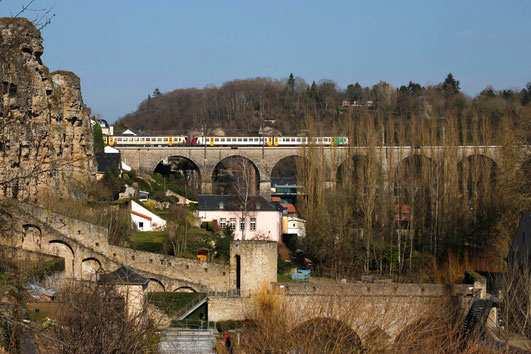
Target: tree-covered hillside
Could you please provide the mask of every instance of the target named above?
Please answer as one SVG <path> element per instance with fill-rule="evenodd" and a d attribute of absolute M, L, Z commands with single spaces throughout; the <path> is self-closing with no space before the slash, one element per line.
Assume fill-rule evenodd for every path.
<path fill-rule="evenodd" d="M 297 134 L 303 129 L 308 118 L 320 122 L 325 129 L 322 134 L 341 133 L 343 119 L 349 112 L 355 115 L 368 111 L 398 120 L 408 120 L 412 115 L 435 119 L 444 117 L 448 113 L 460 113 L 465 111 L 490 116 L 494 125 L 502 115 L 508 113 L 516 118 L 524 113 L 522 107 L 528 105 L 531 99 L 531 82 L 521 92 L 510 90 L 497 91 L 489 86 L 475 98 L 471 98 L 461 93 L 458 80 L 449 74 L 444 81 L 436 85 L 424 87 L 414 81 L 395 89 L 383 80 L 371 87 L 363 87 L 358 83 L 348 85 L 347 89 L 341 89 L 334 81 L 324 80 L 308 84 L 303 80 L 290 75 L 289 79 L 279 80 L 267 78 L 258 78 L 232 81 L 224 83 L 221 87 L 213 87 L 180 89 L 162 94 L 158 88 L 142 102 L 136 111 L 126 115 L 118 121 L 118 125 L 124 125 L 130 128 L 153 132 L 177 132 L 182 133 L 199 132 L 204 125 L 210 135 L 217 128 L 222 128 L 229 135 L 257 134 L 261 125 L 277 129 L 284 134 Z"/>

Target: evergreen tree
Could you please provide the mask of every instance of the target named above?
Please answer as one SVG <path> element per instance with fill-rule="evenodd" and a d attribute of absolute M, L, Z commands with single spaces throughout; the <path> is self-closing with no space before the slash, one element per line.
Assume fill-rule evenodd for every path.
<path fill-rule="evenodd" d="M 442 89 L 444 93 L 448 96 L 450 96 L 459 93 L 459 86 L 460 82 L 459 81 L 454 79 L 452 73 L 449 73 L 442 85 Z"/>
<path fill-rule="evenodd" d="M 103 136 L 101 128 L 99 124 L 100 123 L 97 123 L 93 125 L 93 130 L 94 148 L 94 152 L 97 153 L 103 153 L 105 148 L 103 140 Z"/>
<path fill-rule="evenodd" d="M 520 95 L 521 104 L 524 105 L 530 104 L 528 103 L 531 102 L 531 82 L 528 82 L 525 87 L 521 90 Z"/>
<path fill-rule="evenodd" d="M 295 81 L 294 77 L 292 73 L 291 72 L 289 78 L 287 82 L 287 87 L 290 93 L 293 93 L 295 90 Z"/>

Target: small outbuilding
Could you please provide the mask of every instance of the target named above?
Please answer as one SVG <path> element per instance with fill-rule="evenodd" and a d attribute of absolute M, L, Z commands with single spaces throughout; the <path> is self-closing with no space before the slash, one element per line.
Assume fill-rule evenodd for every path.
<path fill-rule="evenodd" d="M 135 316 L 143 311 L 146 300 L 146 292 L 149 281 L 149 279 L 142 276 L 126 266 L 121 266 L 121 267 L 110 273 L 100 275 L 98 282 L 103 284 L 114 285 L 118 293 L 124 298 L 125 308 L 129 316 Z"/>

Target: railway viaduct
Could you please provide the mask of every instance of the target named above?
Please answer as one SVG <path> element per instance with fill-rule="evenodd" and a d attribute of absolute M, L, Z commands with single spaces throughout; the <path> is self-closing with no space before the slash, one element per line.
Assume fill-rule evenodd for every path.
<path fill-rule="evenodd" d="M 177 157 L 187 159 L 197 168 L 201 181 L 201 192 L 205 194 L 212 193 L 215 170 L 219 162 L 226 158 L 233 156 L 239 156 L 248 159 L 255 167 L 260 186 L 260 194 L 266 196 L 270 194 L 271 175 L 274 167 L 290 156 L 296 156 L 304 159 L 308 154 L 309 149 L 302 147 L 240 147 L 236 149 L 229 147 L 193 147 L 176 146 L 172 147 L 120 147 L 123 161 L 134 169 L 149 173 L 153 173 L 158 164 L 172 157 Z M 364 156 L 370 153 L 375 154 L 384 173 L 395 170 L 404 159 L 416 155 L 424 156 L 435 162 L 440 161 L 449 154 L 460 161 L 472 155 L 480 155 L 497 162 L 500 148 L 496 146 L 461 146 L 457 147 L 429 146 L 415 148 L 408 146 L 378 147 L 369 148 L 365 147 L 337 146 L 333 147 L 315 147 L 323 156 L 327 165 L 329 183 L 335 183 L 339 166 L 350 157 L 358 155 Z"/>

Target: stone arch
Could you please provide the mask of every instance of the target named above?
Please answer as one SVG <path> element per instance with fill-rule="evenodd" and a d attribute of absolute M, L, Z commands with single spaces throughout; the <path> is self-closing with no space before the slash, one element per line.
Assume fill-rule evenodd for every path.
<path fill-rule="evenodd" d="M 293 154 L 284 156 L 278 160 L 274 163 L 270 174 L 271 178 L 297 178 L 298 166 L 296 165 L 307 163 L 307 158 L 299 154 Z M 288 164 L 286 165 L 282 164 Z"/>
<path fill-rule="evenodd" d="M 150 292 L 158 292 L 160 291 L 165 292 L 166 290 L 164 284 L 159 280 L 155 278 L 149 278 L 148 286 L 147 291 Z"/>
<path fill-rule="evenodd" d="M 31 224 L 25 224 L 23 225 L 23 229 L 22 244 L 23 242 L 28 241 L 32 243 L 30 245 L 26 244 L 25 247 L 28 246 L 32 249 L 37 250 L 41 248 L 42 240 L 42 232 L 41 228 L 37 225 Z"/>
<path fill-rule="evenodd" d="M 366 171 L 365 170 L 370 167 L 374 167 L 376 171 L 375 176 L 376 174 L 378 178 L 382 176 L 382 165 L 376 162 L 375 161 L 374 166 L 370 166 L 370 161 L 368 155 L 359 154 L 355 154 L 343 160 L 339 164 L 335 172 L 335 180 L 339 185 L 343 181 L 344 177 L 347 173 L 352 173 L 355 178 L 359 180 Z M 371 178 L 372 174 L 368 174 L 366 178 Z"/>
<path fill-rule="evenodd" d="M 81 262 L 81 273 L 82 279 L 87 280 L 95 280 L 96 274 L 98 274 L 103 268 L 100 260 L 94 257 L 86 257 L 88 258 L 84 258 Z"/>
<path fill-rule="evenodd" d="M 219 161 L 214 167 L 212 173 L 212 185 L 213 193 L 218 194 L 236 194 L 236 190 L 239 188 L 247 188 L 250 192 L 251 195 L 258 195 L 260 191 L 260 173 L 259 169 L 255 163 L 247 157 L 240 155 L 230 155 Z"/>
<path fill-rule="evenodd" d="M 459 176 L 459 186 L 462 193 L 468 196 L 469 201 L 479 192 L 494 189 L 496 183 L 497 171 L 498 168 L 496 163 L 493 159 L 486 155 L 480 154 L 473 154 L 468 155 L 458 162 Z"/>
<path fill-rule="evenodd" d="M 196 293 L 197 291 L 193 288 L 189 286 L 181 286 L 173 290 L 173 292 L 181 292 Z"/>
<path fill-rule="evenodd" d="M 433 159 L 422 154 L 413 154 L 402 159 L 397 165 L 394 172 L 394 186 L 395 196 L 399 196 L 399 190 L 401 189 L 405 191 L 406 202 L 412 198 L 411 193 L 407 191 L 412 188 L 416 184 L 423 180 L 427 182 L 432 174 L 433 170 Z M 424 183 L 424 185 L 427 189 L 429 183 Z"/>
<path fill-rule="evenodd" d="M 362 343 L 360 338 L 350 325 L 342 321 L 327 317 L 318 317 L 306 321 L 298 325 L 292 330 L 293 338 L 296 338 L 293 349 L 303 352 L 358 352 L 361 348 Z"/>
<path fill-rule="evenodd" d="M 42 235 L 42 231 L 40 227 L 40 226 L 32 224 L 24 224 L 23 227 L 23 229 L 25 232 L 33 228 L 37 230 L 38 230 L 39 234 Z"/>
<path fill-rule="evenodd" d="M 68 248 L 71 252 L 72 256 L 72 258 L 75 257 L 75 253 L 73 249 L 70 245 L 70 244 L 65 241 L 61 240 L 51 240 L 47 243 L 49 243 L 49 245 L 56 244 L 61 244 Z"/>
<path fill-rule="evenodd" d="M 153 173 L 160 173 L 164 175 L 173 175 L 178 181 L 178 182 L 189 186 L 195 190 L 199 190 L 201 187 L 201 181 L 202 177 L 201 170 L 198 163 L 191 158 L 181 155 L 172 155 L 165 158 L 156 165 L 153 169 Z"/>
<path fill-rule="evenodd" d="M 65 273 L 67 278 L 75 278 L 75 266 L 74 268 L 75 253 L 73 249 L 70 244 L 62 240 L 51 240 L 48 242 L 49 252 L 58 257 L 64 258 L 65 262 Z M 66 253 L 62 252 L 56 248 L 54 253 L 54 247 L 59 245 L 63 246 L 71 252 L 66 251 Z"/>

